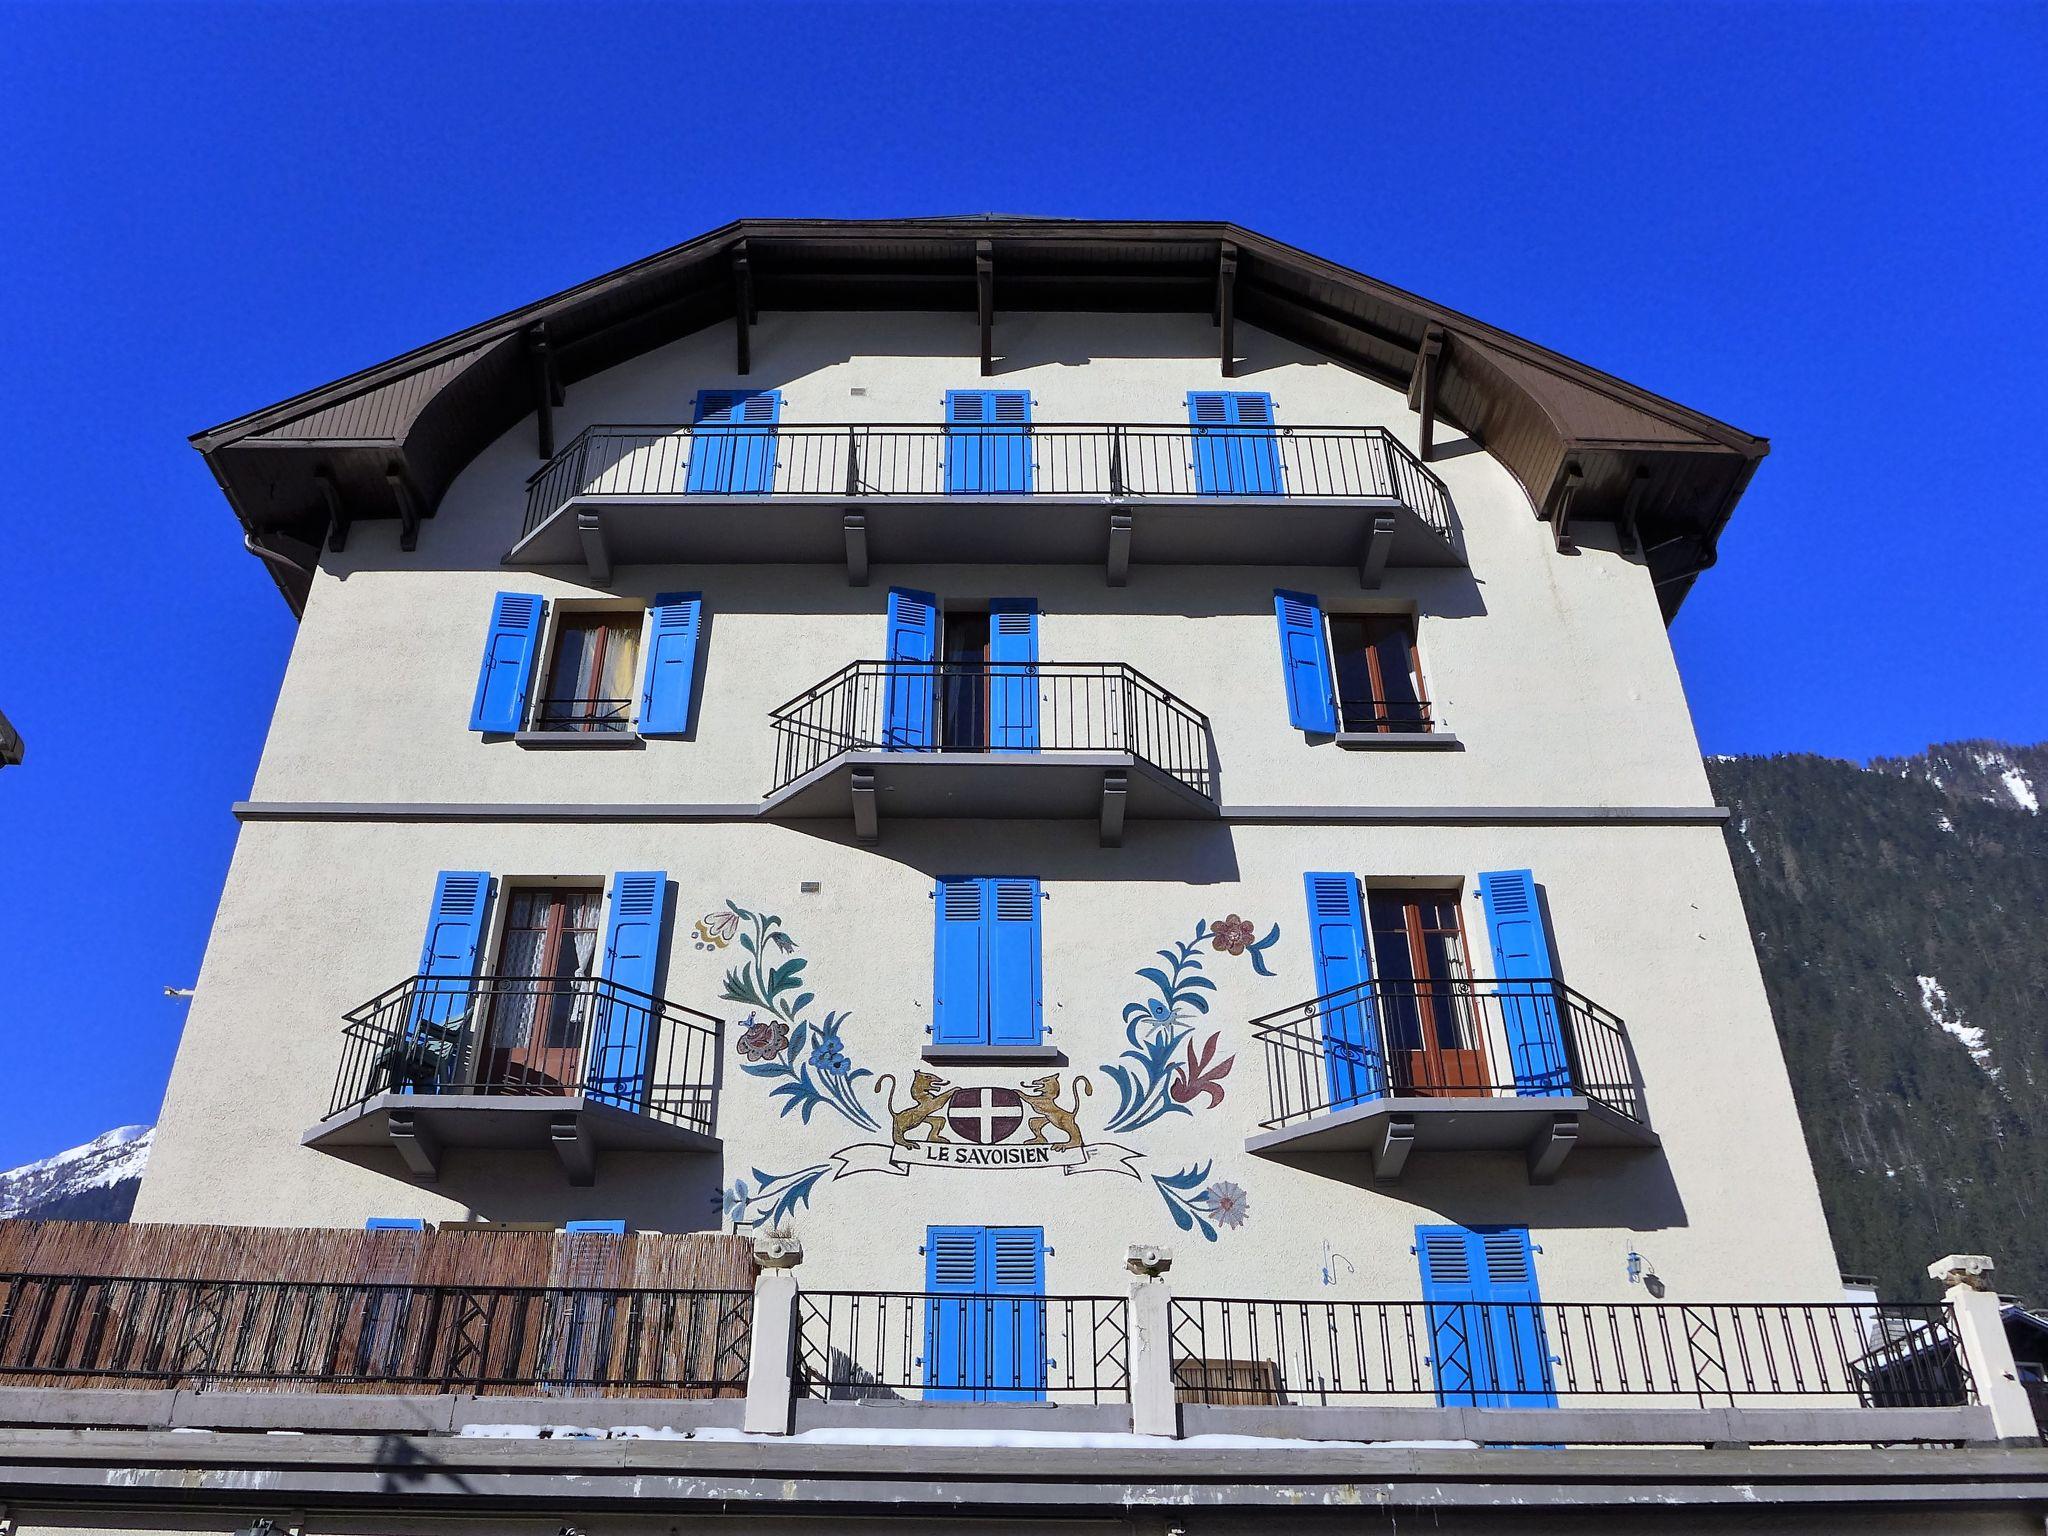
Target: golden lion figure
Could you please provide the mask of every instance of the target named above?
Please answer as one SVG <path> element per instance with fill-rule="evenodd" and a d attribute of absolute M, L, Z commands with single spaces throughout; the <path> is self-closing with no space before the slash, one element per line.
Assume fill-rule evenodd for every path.
<path fill-rule="evenodd" d="M 1047 1128 L 1057 1128 L 1066 1138 L 1055 1146 L 1059 1150 L 1072 1150 L 1082 1146 L 1084 1138 L 1077 1120 L 1081 1097 L 1092 1096 L 1092 1084 L 1086 1075 L 1076 1075 L 1072 1107 L 1060 1104 L 1061 1080 L 1060 1074 L 1053 1074 L 1020 1085 L 1020 1094 L 1029 1112 L 1026 1128 L 1034 1144 L 1048 1144 Z"/>
<path fill-rule="evenodd" d="M 945 1111 L 956 1086 L 932 1072 L 918 1070 L 913 1073 L 910 1086 L 910 1104 L 899 1109 L 893 1100 L 897 1080 L 893 1073 L 883 1074 L 874 1080 L 873 1091 L 879 1094 L 886 1093 L 895 1145 L 911 1145 L 911 1132 L 921 1126 L 926 1129 L 925 1144 L 945 1142 Z"/>

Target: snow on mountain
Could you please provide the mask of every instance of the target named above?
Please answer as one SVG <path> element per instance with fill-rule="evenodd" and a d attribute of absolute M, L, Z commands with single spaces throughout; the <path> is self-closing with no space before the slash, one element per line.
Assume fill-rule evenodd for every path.
<path fill-rule="evenodd" d="M 2048 781 L 2048 743 L 2023 746 L 1988 740 L 1970 740 L 1934 746 L 1912 757 L 1874 759 L 1868 766 L 1875 772 L 1924 782 L 1959 801 L 1975 801 L 2009 810 L 2018 809 L 2033 815 L 2040 815 L 2040 787 Z"/>
<path fill-rule="evenodd" d="M 1928 975 L 1916 976 L 1923 1007 L 1931 1022 L 1964 1045 L 1974 1062 L 1992 1078 L 1999 1077 L 1999 1068 L 1991 1064 L 1991 1052 L 1985 1043 L 1987 1034 L 1983 1028 L 1967 1024 L 1959 1009 L 1955 1008 L 1938 978 Z"/>
<path fill-rule="evenodd" d="M 0 1219 L 125 1219 L 151 1147 L 154 1127 L 136 1125 L 115 1128 L 84 1144 L 0 1174 Z"/>

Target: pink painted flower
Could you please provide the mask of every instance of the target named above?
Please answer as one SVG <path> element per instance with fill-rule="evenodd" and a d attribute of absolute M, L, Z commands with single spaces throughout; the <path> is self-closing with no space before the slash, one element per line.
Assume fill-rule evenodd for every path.
<path fill-rule="evenodd" d="M 1233 913 L 1213 923 L 1211 928 L 1212 946 L 1217 951 L 1240 956 L 1254 942 L 1255 932 L 1253 924 Z"/>
<path fill-rule="evenodd" d="M 1219 1225 L 1235 1229 L 1242 1226 L 1248 1217 L 1248 1197 L 1246 1191 L 1232 1182 L 1218 1181 L 1204 1190 L 1204 1199 L 1208 1202 L 1209 1212 Z"/>
<path fill-rule="evenodd" d="M 788 1046 L 789 1030 L 785 1024 L 777 1020 L 762 1021 L 750 1014 L 746 1020 L 736 1042 L 737 1051 L 746 1059 L 761 1062 L 779 1058 Z"/>

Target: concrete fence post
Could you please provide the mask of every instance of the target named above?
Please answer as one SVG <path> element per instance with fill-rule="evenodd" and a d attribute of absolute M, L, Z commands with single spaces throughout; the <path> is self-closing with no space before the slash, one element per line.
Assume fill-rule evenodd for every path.
<path fill-rule="evenodd" d="M 794 1270 L 803 1258 L 801 1243 L 792 1237 L 761 1236 L 755 1239 L 755 1256 L 760 1269 L 755 1281 L 749 1336 L 749 1361 L 743 1425 L 746 1432 L 785 1435 L 792 1431 L 795 1393 L 793 1371 L 796 1350 L 798 1286 Z"/>
<path fill-rule="evenodd" d="M 1990 1410 L 1995 1438 L 2001 1441 L 2038 1442 L 2041 1434 L 2004 1328 L 2002 1303 L 1989 1281 L 1994 1261 L 1983 1255 L 1948 1255 L 1929 1266 L 1929 1276 L 1946 1283 L 1945 1300 L 1961 1353 L 1979 1402 Z"/>
<path fill-rule="evenodd" d="M 1126 1265 L 1137 1278 L 1130 1286 L 1127 1314 L 1128 1375 L 1133 1433 L 1177 1437 L 1180 1432 L 1176 1387 L 1173 1379 L 1171 1335 L 1171 1286 L 1162 1278 L 1173 1262 L 1171 1250 L 1149 1245 L 1133 1245 L 1128 1249 Z"/>

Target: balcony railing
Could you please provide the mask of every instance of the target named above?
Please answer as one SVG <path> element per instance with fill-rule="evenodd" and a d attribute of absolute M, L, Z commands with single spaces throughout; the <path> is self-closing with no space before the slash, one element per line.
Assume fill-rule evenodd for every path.
<path fill-rule="evenodd" d="M 1124 1299 L 1109 1296 L 880 1293 L 805 1290 L 798 1297 L 798 1341 L 793 1383 L 798 1396 L 837 1399 L 918 1397 L 926 1401 L 1125 1401 L 1128 1394 L 1128 1334 Z"/>
<path fill-rule="evenodd" d="M 657 424 L 592 426 L 583 431 L 530 479 L 523 538 L 570 503 L 587 498 L 643 499 L 696 496 L 830 499 L 834 501 L 1063 498 L 1107 500 L 1311 500 L 1388 502 L 1407 508 L 1448 545 L 1454 540 L 1450 498 L 1441 481 L 1392 435 L 1377 427 L 1313 426 L 1258 428 L 1093 424 L 1034 425 L 1023 429 L 951 428 L 939 425 L 847 424 L 745 428 Z"/>
<path fill-rule="evenodd" d="M 480 975 L 465 977 L 412 976 L 348 1013 L 330 1117 L 387 1094 L 494 1097 L 575 1096 L 711 1136 L 712 1132 L 721 1020 L 602 978 Z"/>
<path fill-rule="evenodd" d="M 1264 1048 L 1270 1112 L 1262 1124 L 1269 1129 L 1297 1125 L 1319 1116 L 1390 1098 L 1446 1100 L 1584 1098 L 1640 1125 L 1646 1119 L 1623 1020 L 1556 980 L 1462 979 L 1423 982 L 1378 980 L 1317 998 L 1251 1021 Z"/>
<path fill-rule="evenodd" d="M 1212 741 L 1207 717 L 1129 666 L 1116 663 L 912 663 L 860 660 L 771 712 L 776 741 L 775 794 L 843 754 L 856 751 L 920 754 L 1119 752 L 1131 754 L 1208 801 L 1216 799 Z"/>
<path fill-rule="evenodd" d="M 0 1382 L 39 1385 L 155 1385 L 222 1388 L 239 1383 L 493 1393 L 728 1395 L 744 1391 L 753 1297 L 749 1290 L 480 1286 L 120 1277 L 19 1273 L 0 1276 Z"/>

